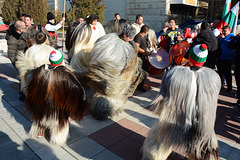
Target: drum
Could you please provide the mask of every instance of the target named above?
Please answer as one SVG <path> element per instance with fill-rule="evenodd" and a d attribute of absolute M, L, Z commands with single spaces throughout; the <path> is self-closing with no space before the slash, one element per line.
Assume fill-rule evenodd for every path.
<path fill-rule="evenodd" d="M 164 71 L 171 63 L 172 59 L 168 52 L 165 52 L 167 51 L 161 49 L 157 49 L 157 50 L 152 52 L 152 55 L 148 56 L 147 59 L 147 65 L 149 70 L 149 74 L 154 75 L 161 75 Z"/>
<path fill-rule="evenodd" d="M 183 58 L 185 54 L 186 54 L 190 47 L 190 45 L 187 41 L 183 41 L 181 42 L 180 42 L 172 46 L 169 52 L 169 53 L 172 57 L 174 61 L 175 61 L 177 65 L 185 65 L 189 62 L 185 59 L 183 62 Z"/>
<path fill-rule="evenodd" d="M 190 66 L 189 61 L 189 60 L 183 57 L 182 60 L 181 65 L 184 66 Z"/>

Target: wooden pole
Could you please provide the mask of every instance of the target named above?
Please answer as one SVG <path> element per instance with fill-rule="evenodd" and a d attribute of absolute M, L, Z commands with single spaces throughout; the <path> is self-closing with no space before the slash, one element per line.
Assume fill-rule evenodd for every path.
<path fill-rule="evenodd" d="M 212 0 L 211 9 L 211 15 L 210 19 L 212 22 L 213 18 L 213 12 L 214 4 L 214 0 Z"/>
<path fill-rule="evenodd" d="M 63 48 L 64 35 L 64 26 L 65 22 L 64 20 L 63 25 L 62 38 L 62 52 L 63 50 L 64 46 Z M 66 0 L 64 0 L 64 13 L 63 17 L 65 18 L 65 6 Z"/>

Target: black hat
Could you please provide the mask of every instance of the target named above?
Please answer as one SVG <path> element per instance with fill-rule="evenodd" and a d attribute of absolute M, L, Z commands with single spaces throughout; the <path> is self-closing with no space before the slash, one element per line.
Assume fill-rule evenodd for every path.
<path fill-rule="evenodd" d="M 55 19 L 55 17 L 53 13 L 52 12 L 48 12 L 47 15 L 47 19 L 48 21 L 54 19 Z"/>

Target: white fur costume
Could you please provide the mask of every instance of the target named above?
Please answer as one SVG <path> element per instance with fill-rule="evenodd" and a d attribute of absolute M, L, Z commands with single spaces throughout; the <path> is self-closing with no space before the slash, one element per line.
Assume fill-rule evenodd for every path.
<path fill-rule="evenodd" d="M 190 67 L 176 66 L 166 73 L 163 78 L 160 90 L 160 93 L 153 103 L 153 106 L 156 107 L 155 112 L 159 117 L 159 121 L 155 123 L 149 132 L 143 146 L 143 159 L 156 160 L 166 160 L 174 147 L 183 147 L 188 154 L 188 159 L 199 160 L 214 160 L 218 158 L 218 145 L 216 136 L 214 130 L 214 126 L 216 117 L 217 101 L 221 85 L 219 76 L 215 71 L 209 68 L 203 67 L 198 70 L 191 70 Z"/>
<path fill-rule="evenodd" d="M 110 118 L 120 112 L 123 111 L 123 107 L 128 97 L 132 95 L 136 88 L 139 83 L 142 80 L 144 72 L 141 68 L 141 64 L 138 60 L 137 55 L 132 47 L 129 43 L 124 41 L 119 38 L 117 34 L 113 33 L 112 34 L 108 34 L 98 39 L 95 45 L 90 54 L 89 65 L 89 70 L 87 75 L 90 79 L 89 85 L 94 93 L 94 97 L 90 109 L 93 116 L 97 119 L 101 120 L 106 118 Z"/>
<path fill-rule="evenodd" d="M 73 43 L 72 46 L 73 46 L 69 53 L 69 57 L 71 60 L 70 64 L 74 70 L 75 69 L 77 73 L 86 73 L 88 69 L 87 68 L 90 51 L 91 51 L 94 45 L 94 44 L 98 38 L 99 38 L 106 34 L 105 33 L 103 26 L 98 21 L 96 25 L 86 24 L 88 23 L 84 22 L 77 26 L 72 35 L 71 39 Z"/>
<path fill-rule="evenodd" d="M 21 82 L 21 90 L 26 96 L 27 89 L 28 88 L 26 88 L 29 83 L 31 79 L 32 73 L 33 75 L 33 70 L 39 67 L 44 64 L 50 64 L 49 61 L 49 55 L 52 50 L 54 50 L 54 48 L 48 45 L 43 44 L 39 45 L 34 44 L 36 45 L 31 46 L 25 53 L 19 52 L 18 53 L 16 64 L 16 68 L 19 70 Z"/>
<path fill-rule="evenodd" d="M 45 64 L 36 69 L 29 84 L 25 101 L 25 112 L 31 112 L 33 121 L 31 129 L 29 133 L 30 137 L 33 138 L 37 137 L 39 134 L 43 136 L 48 133 L 50 137 L 50 143 L 61 145 L 65 144 L 67 140 L 69 131 L 69 125 L 68 118 L 70 117 L 79 121 L 83 118 L 84 112 L 87 107 L 87 101 L 86 94 L 83 88 L 80 83 L 74 75 L 71 70 L 64 66 L 59 66 L 55 67 Z"/>

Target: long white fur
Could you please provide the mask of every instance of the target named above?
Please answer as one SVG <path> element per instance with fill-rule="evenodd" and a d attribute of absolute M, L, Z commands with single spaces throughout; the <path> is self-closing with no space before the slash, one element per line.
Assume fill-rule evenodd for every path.
<path fill-rule="evenodd" d="M 79 25 L 76 28 L 73 33 L 71 38 L 74 42 L 73 46 L 68 55 L 71 60 L 70 64 L 74 70 L 75 69 L 77 73 L 85 73 L 89 70 L 87 68 L 90 51 L 91 51 L 94 45 L 94 44 L 98 38 L 99 38 L 106 34 L 105 33 L 103 26 L 98 21 L 97 24 L 95 26 L 91 25 L 90 23 L 91 28 L 91 32 L 89 32 L 88 27 L 89 25 L 84 22 Z M 93 28 L 94 27 L 97 29 L 95 31 Z"/>
<path fill-rule="evenodd" d="M 55 49 L 54 48 L 48 45 L 43 44 L 41 45 L 36 45 L 36 44 L 32 46 L 24 53 L 22 52 L 18 52 L 16 64 L 16 67 L 19 71 L 21 82 L 21 90 L 25 95 L 27 91 L 27 90 L 26 86 L 28 85 L 32 77 L 31 77 L 32 75 L 31 70 L 33 70 L 39 67 L 44 64 L 49 64 L 49 56 L 51 51 Z"/>
<path fill-rule="evenodd" d="M 157 47 L 157 39 L 155 31 L 151 29 L 149 29 L 148 38 L 150 41 L 151 48 L 156 49 Z"/>
<path fill-rule="evenodd" d="M 89 65 L 89 71 L 87 75 L 92 81 L 88 84 L 94 93 L 94 98 L 91 104 L 91 110 L 94 115 L 97 119 L 102 119 L 109 118 L 122 111 L 125 103 L 128 97 L 132 95 L 136 88 L 136 85 L 140 82 L 143 77 L 143 72 L 137 58 L 137 55 L 134 50 L 132 46 L 128 43 L 120 39 L 117 34 L 113 33 L 112 34 L 108 34 L 98 39 L 95 45 L 90 54 Z"/>
<path fill-rule="evenodd" d="M 57 117 L 53 117 L 49 119 L 44 118 L 43 120 L 39 122 L 33 121 L 32 124 L 31 128 L 29 132 L 30 139 L 31 138 L 36 138 L 39 133 L 41 133 L 43 136 L 44 134 L 41 127 L 48 128 L 49 128 L 50 136 L 50 143 L 62 146 L 63 145 L 64 145 L 69 137 L 69 125 L 67 120 L 66 123 L 63 128 L 62 127 L 60 131 L 59 128 L 59 120 L 55 118 Z M 45 132 L 45 129 L 44 130 Z"/>
<path fill-rule="evenodd" d="M 212 160 L 216 158 L 215 155 L 218 150 L 218 146 L 216 136 L 214 131 L 214 127 L 216 116 L 216 112 L 218 96 L 220 89 L 220 79 L 218 75 L 214 70 L 204 67 L 203 67 L 197 71 L 193 71 L 188 67 L 176 66 L 164 75 L 162 82 L 159 96 L 154 101 L 152 106 L 156 107 L 155 113 L 159 115 L 159 121 L 155 123 L 149 132 L 143 146 L 143 158 L 149 159 L 160 160 L 167 159 L 172 150 L 173 147 L 184 147 L 189 154 L 189 159 L 205 159 L 205 156 Z M 203 153 L 209 154 L 210 155 L 204 155 Z"/>

